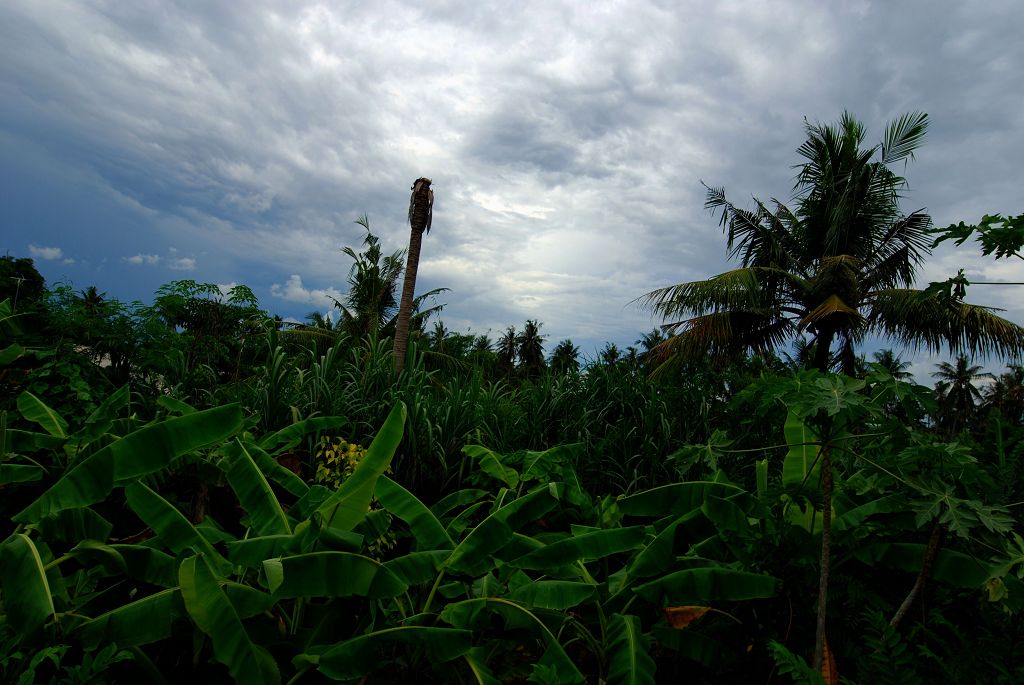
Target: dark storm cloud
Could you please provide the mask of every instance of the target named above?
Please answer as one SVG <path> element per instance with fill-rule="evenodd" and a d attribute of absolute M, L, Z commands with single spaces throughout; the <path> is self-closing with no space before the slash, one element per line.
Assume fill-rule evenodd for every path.
<path fill-rule="evenodd" d="M 25 252 L 31 244 L 75 256 L 78 279 L 109 257 L 105 278 L 177 278 L 170 265 L 192 264 L 191 278 L 251 284 L 268 306 L 298 317 L 343 286 L 348 264 L 338 250 L 362 239 L 354 219 L 365 212 L 389 252 L 407 240 L 405 213 L 411 181 L 422 174 L 435 179 L 435 228 L 424 243 L 420 287 L 450 286 L 444 318 L 450 329 L 496 330 L 539 317 L 552 341 L 572 335 L 590 347 L 607 338 L 626 345 L 653 322 L 629 302 L 653 287 L 704 277 L 728 268 L 722 231 L 703 209 L 704 183 L 725 187 L 734 203 L 749 206 L 751 196 L 789 201 L 804 121 L 834 121 L 847 108 L 868 124 L 869 140 L 880 140 L 885 121 L 907 110 L 927 110 L 934 120 L 928 141 L 908 170 L 907 210 L 927 206 L 940 224 L 1020 209 L 1016 166 L 1024 151 L 1024 126 L 1018 114 L 1024 59 L 1015 31 L 1024 13 L 1015 3 L 817 3 L 798 1 L 758 3 L 527 3 L 514 9 L 499 3 L 246 3 L 108 3 L 32 2 L 0 7 L 0 147 L 0 173 L 13 191 L 0 216 L 6 247 Z M 946 249 L 929 264 L 924 276 L 943 279 L 965 263 L 980 274 L 1005 275 L 1006 266 Z M 1012 293 L 985 293 L 1024 319 Z M 73 232 L 67 224 L 77 215 L 89 230 Z"/>

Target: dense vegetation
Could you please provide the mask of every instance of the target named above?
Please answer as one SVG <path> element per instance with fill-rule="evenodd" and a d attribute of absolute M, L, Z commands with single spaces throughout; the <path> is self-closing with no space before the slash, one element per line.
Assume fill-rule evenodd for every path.
<path fill-rule="evenodd" d="M 161 287 L 150 304 L 118 302 L 93 287 L 46 286 L 29 259 L 0 258 L 0 523 L 0 681 L 15 683 L 176 682 L 355 682 L 522 683 L 783 682 L 817 683 L 1021 682 L 1024 596 L 1024 368 L 1015 364 L 993 379 L 961 351 L 1021 354 L 1021 329 L 964 300 L 964 276 L 912 291 L 914 270 L 934 240 L 980 238 L 985 255 L 1020 257 L 1020 221 L 996 217 L 935 232 L 922 214 L 902 215 L 895 205 L 903 181 L 886 170 L 920 143 L 925 119 L 911 115 L 894 123 L 880 147 L 860 150 L 863 132 L 849 116 L 836 128 L 810 127 L 795 208 L 741 210 L 709 190 L 742 267 L 721 276 L 652 293 L 647 302 L 678 324 L 644 334 L 624 352 L 609 344 L 595 360 L 583 360 L 572 340 L 549 345 L 537 320 L 509 327 L 499 339 L 447 331 L 431 293 L 412 300 L 405 365 L 397 375 L 392 343 L 399 320 L 403 253 L 385 255 L 368 225 L 363 247 L 344 250 L 353 264 L 336 316 L 311 315 L 304 324 L 286 324 L 261 309 L 251 290 L 180 281 Z M 936 368 L 934 389 L 911 382 L 905 363 L 889 349 L 864 358 L 855 350 L 868 331 L 959 352 Z"/>

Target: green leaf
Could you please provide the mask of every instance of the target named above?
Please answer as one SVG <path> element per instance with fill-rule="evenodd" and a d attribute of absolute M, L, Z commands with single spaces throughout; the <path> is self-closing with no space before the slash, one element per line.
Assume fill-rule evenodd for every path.
<path fill-rule="evenodd" d="M 375 495 L 384 508 L 408 524 L 416 540 L 420 551 L 443 549 L 451 550 L 455 545 L 437 518 L 422 502 L 400 485 L 383 475 L 377 482 Z"/>
<path fill-rule="evenodd" d="M 83 540 L 105 541 L 113 530 L 113 525 L 102 516 L 89 508 L 78 508 L 65 510 L 43 518 L 34 526 L 39 530 L 44 539 L 50 543 L 59 542 L 73 544 Z"/>
<path fill-rule="evenodd" d="M 86 506 L 104 500 L 116 484 L 125 484 L 166 467 L 173 459 L 199 448 L 220 441 L 236 432 L 242 426 L 242 413 L 239 405 L 229 405 L 148 425 L 106 446 L 79 462 L 38 499 L 13 517 L 16 522 L 27 523 L 60 510 Z"/>
<path fill-rule="evenodd" d="M 581 443 L 574 443 L 557 446 L 544 451 L 526 451 L 523 458 L 523 468 L 521 480 L 525 481 L 534 480 L 550 480 L 549 476 L 563 465 L 571 465 L 580 456 L 585 446 Z"/>
<path fill-rule="evenodd" d="M 402 438 L 406 416 L 406 406 L 400 402 L 394 407 L 352 475 L 317 509 L 317 513 L 325 523 L 324 527 L 330 527 L 340 530 L 350 531 L 366 516 L 378 479 L 387 469 Z"/>
<path fill-rule="evenodd" d="M 312 432 L 345 427 L 350 423 L 344 417 L 331 416 L 329 417 L 313 417 L 298 422 L 276 432 L 265 435 L 259 441 L 259 447 L 268 451 L 282 451 L 296 446 L 305 435 Z"/>
<path fill-rule="evenodd" d="M 655 683 L 655 663 L 649 655 L 649 639 L 642 633 L 639 618 L 631 615 L 615 614 L 609 619 L 606 651 L 608 656 L 608 685 L 643 685 Z"/>
<path fill-rule="evenodd" d="M 546 649 L 536 666 L 548 672 L 557 683 L 568 685 L 582 684 L 586 680 L 566 653 L 556 637 L 540 618 L 526 608 L 510 600 L 501 598 L 484 597 L 450 604 L 443 609 L 439 618 L 452 626 L 470 628 L 479 627 L 481 615 L 485 612 L 496 613 L 504 618 L 508 622 L 513 622 L 518 626 L 530 626 L 546 644 Z"/>
<path fill-rule="evenodd" d="M 789 449 L 783 463 L 782 478 L 783 484 L 790 485 L 817 488 L 820 475 L 820 461 L 818 457 L 821 447 L 820 440 L 814 432 L 794 411 L 790 410 L 784 426 L 784 432 Z"/>
<path fill-rule="evenodd" d="M 596 592 L 596 586 L 586 583 L 572 581 L 552 580 L 540 580 L 523 586 L 510 593 L 507 598 L 523 605 L 536 608 L 554 610 L 564 610 L 574 607 L 595 596 Z"/>
<path fill-rule="evenodd" d="M 87 649 L 95 649 L 100 645 L 113 643 L 123 648 L 153 643 L 169 638 L 173 634 L 175 624 L 185 620 L 187 616 L 179 587 L 173 587 L 124 605 L 83 623 L 74 631 Z"/>
<path fill-rule="evenodd" d="M 520 478 L 519 473 L 513 468 L 502 463 L 502 456 L 480 445 L 467 445 L 462 448 L 463 453 L 478 460 L 480 468 L 483 472 L 504 483 L 510 488 L 514 488 L 519 484 Z"/>
<path fill-rule="evenodd" d="M 160 551 L 143 545 L 121 544 L 106 544 L 92 540 L 83 540 L 67 553 L 73 557 L 98 562 L 112 573 L 118 574 L 122 573 L 133 579 L 164 587 L 172 587 L 177 585 L 177 564 L 175 558 Z"/>
<path fill-rule="evenodd" d="M 360 596 L 376 599 L 397 596 L 405 592 L 408 586 L 393 572 L 375 560 L 352 552 L 317 552 L 265 560 L 263 565 L 271 591 L 276 599 L 303 597 L 337 597 Z"/>
<path fill-rule="evenodd" d="M 25 349 L 21 345 L 14 343 L 0 350 L 0 366 L 5 366 L 10 364 L 25 354 Z"/>
<path fill-rule="evenodd" d="M 0 576 L 0 582 L 7 624 L 18 633 L 18 642 L 35 634 L 50 619 L 57 619 L 47 575 L 35 543 L 25 534 L 15 534 L 8 538 L 0 547 L 0 567 L 4 568 Z"/>
<path fill-rule="evenodd" d="M 300 477 L 277 461 L 255 443 L 247 439 L 242 442 L 249 454 L 264 476 L 277 483 L 290 493 L 300 498 L 307 494 L 310 488 Z"/>
<path fill-rule="evenodd" d="M 142 482 L 137 482 L 125 488 L 127 502 L 134 512 L 159 536 L 160 542 L 176 553 L 182 552 L 189 549 L 193 549 L 208 556 L 222 574 L 227 573 L 230 569 L 230 564 L 218 554 L 209 541 L 172 505 Z"/>
<path fill-rule="evenodd" d="M 447 568 L 476 576 L 490 569 L 491 563 L 489 556 L 512 541 L 515 531 L 524 525 L 539 518 L 555 507 L 559 499 L 559 492 L 555 484 L 548 484 L 498 509 L 472 530 L 455 549 L 445 564 Z"/>
<path fill-rule="evenodd" d="M 692 538 L 698 539 L 709 534 L 713 530 L 700 508 L 677 517 L 660 532 L 639 552 L 633 557 L 628 569 L 629 576 L 637 578 L 663 574 L 670 568 L 676 557 L 675 551 L 677 538 L 683 529 L 692 533 Z"/>
<path fill-rule="evenodd" d="M 52 436 L 60 438 L 67 438 L 68 425 L 66 421 L 37 397 L 28 391 L 23 391 L 17 401 L 18 408 L 24 418 L 39 425 Z"/>
<path fill-rule="evenodd" d="M 452 493 L 444 497 L 430 508 L 435 517 L 441 520 L 447 515 L 456 509 L 466 505 L 478 503 L 490 494 L 487 491 L 479 489 L 464 489 Z"/>
<path fill-rule="evenodd" d="M 180 415 L 187 415 L 195 413 L 196 409 L 187 403 L 175 398 L 166 395 L 162 395 L 157 398 L 157 404 L 166 409 L 171 413 L 176 413 Z"/>
<path fill-rule="evenodd" d="M 366 676 L 387 663 L 384 657 L 385 649 L 397 643 L 411 645 L 423 650 L 431 663 L 442 664 L 467 654 L 472 647 L 472 631 L 458 629 L 422 626 L 403 626 L 373 632 L 338 644 L 321 654 L 318 660 L 319 670 L 331 679 L 349 680 Z"/>
<path fill-rule="evenodd" d="M 771 576 L 718 567 L 696 567 L 675 572 L 634 588 L 636 594 L 659 606 L 668 606 L 698 604 L 705 604 L 712 601 L 735 601 L 773 597 L 776 590 L 776 579 Z"/>
<path fill-rule="evenodd" d="M 589 562 L 622 552 L 634 549 L 642 544 L 646 536 L 645 526 L 632 527 L 593 531 L 555 541 L 510 562 L 513 567 L 525 569 L 547 570 L 574 563 L 578 561 Z"/>
<path fill-rule="evenodd" d="M 684 514 L 701 507 L 707 494 L 713 494 L 719 497 L 724 497 L 745 492 L 742 488 L 728 483 L 712 481 L 691 481 L 662 486 L 628 496 L 620 496 L 616 500 L 620 510 L 627 515 L 664 517 L 663 516 Z"/>
<path fill-rule="evenodd" d="M 237 613 L 218 583 L 203 556 L 192 556 L 182 562 L 179 571 L 181 594 L 188 613 L 199 629 L 211 638 L 216 659 L 227 666 L 236 683 L 266 683 L 274 685 L 280 682 L 280 677 L 272 657 L 251 642 Z"/>
<path fill-rule="evenodd" d="M 407 585 L 413 585 L 431 582 L 435 580 L 443 563 L 451 553 L 447 550 L 433 550 L 421 552 L 411 552 L 383 563 L 386 568 L 392 572 Z"/>
<path fill-rule="evenodd" d="M 129 404 L 130 398 L 129 385 L 124 385 L 105 399 L 90 415 L 87 419 L 84 427 L 72 436 L 72 442 L 80 448 L 91 444 L 108 432 L 120 411 Z"/>
<path fill-rule="evenodd" d="M 236 439 L 225 451 L 227 456 L 221 466 L 225 470 L 228 482 L 237 495 L 244 510 L 249 513 L 251 525 L 258 535 L 291 534 L 291 529 L 286 515 L 264 476 L 243 444 Z"/>
<path fill-rule="evenodd" d="M 0 485 L 5 485 L 21 483 L 34 482 L 42 479 L 45 471 L 41 466 L 35 465 L 2 463 L 0 466 Z"/>
<path fill-rule="evenodd" d="M 958 587 L 970 589 L 979 589 L 991 575 L 992 565 L 963 553 L 948 549 L 940 549 L 936 555 L 932 568 L 931 578 Z M 910 573 L 916 573 L 920 571 L 923 561 L 926 545 L 914 543 L 877 543 L 867 545 L 856 550 L 854 554 L 859 560 L 873 567 L 879 566 L 898 569 Z"/>

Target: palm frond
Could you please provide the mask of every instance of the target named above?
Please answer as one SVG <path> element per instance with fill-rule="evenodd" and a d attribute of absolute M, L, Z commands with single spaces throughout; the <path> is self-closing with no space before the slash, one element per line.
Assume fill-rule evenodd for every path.
<path fill-rule="evenodd" d="M 640 305 L 667 318 L 686 316 L 700 316 L 722 310 L 748 308 L 754 308 L 762 305 L 763 301 L 761 282 L 765 274 L 759 274 L 764 270 L 756 268 L 740 268 L 718 275 L 706 280 L 683 283 L 652 291 L 638 298 Z"/>
<path fill-rule="evenodd" d="M 809 312 L 799 321 L 798 330 L 802 330 L 827 318 L 842 314 L 844 318 L 855 320 L 854 327 L 864 319 L 857 309 L 848 305 L 837 295 L 833 294 Z M 853 327 L 845 325 L 844 329 Z"/>
<path fill-rule="evenodd" d="M 881 149 L 881 160 L 883 164 L 891 164 L 907 158 L 913 159 L 913 153 L 923 141 L 928 127 L 928 115 L 923 112 L 913 112 L 905 114 L 888 124 Z"/>
<path fill-rule="evenodd" d="M 914 348 L 925 348 L 933 352 L 939 352 L 945 344 L 952 352 L 983 356 L 996 355 L 1003 357 L 1020 358 L 1024 352 L 1024 328 L 997 315 L 997 309 L 962 302 L 946 295 L 911 289 L 888 289 L 874 293 L 871 301 L 870 328 Z"/>

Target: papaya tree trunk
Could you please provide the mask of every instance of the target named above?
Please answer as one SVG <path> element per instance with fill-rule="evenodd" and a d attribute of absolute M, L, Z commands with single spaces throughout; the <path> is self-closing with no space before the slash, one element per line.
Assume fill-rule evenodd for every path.
<path fill-rule="evenodd" d="M 921 569 L 910 591 L 892 618 L 889 624 L 896 629 L 922 590 L 930 575 L 936 557 L 941 545 L 942 529 L 937 516 L 933 521 L 927 545 L 924 554 Z"/>
<path fill-rule="evenodd" d="M 830 562 L 831 512 L 832 506 L 833 480 L 831 464 L 831 445 L 825 444 L 822 451 L 822 492 L 823 496 L 822 513 L 822 533 L 817 618 L 813 667 L 816 672 L 821 672 L 826 632 L 827 604 Z"/>

